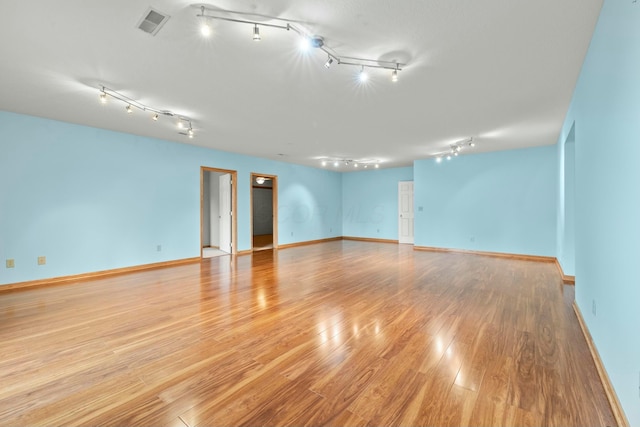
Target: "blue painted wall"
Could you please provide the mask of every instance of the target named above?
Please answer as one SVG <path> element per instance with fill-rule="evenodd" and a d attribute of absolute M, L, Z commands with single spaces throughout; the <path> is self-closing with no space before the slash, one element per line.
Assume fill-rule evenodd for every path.
<path fill-rule="evenodd" d="M 238 250 L 250 249 L 250 172 L 278 175 L 279 188 L 279 244 L 341 236 L 341 177 L 339 173 L 164 141 L 0 111 L 0 261 L 0 284 L 63 276 L 200 256 L 200 166 L 238 170 Z M 4 259 L 15 258 L 15 268 L 4 268 Z M 37 266 L 37 256 L 47 256 L 47 265 Z"/>
<path fill-rule="evenodd" d="M 640 399 L 639 395 L 640 357 L 640 271 L 638 264 L 640 249 L 640 102 L 640 3 L 605 0 L 574 94 L 560 139 L 569 134 L 571 127 L 575 121 L 575 172 L 576 176 L 575 249 L 576 301 L 584 317 L 606 369 L 631 425 L 640 426 Z M 595 314 L 592 309 L 594 302 L 597 308 Z"/>
<path fill-rule="evenodd" d="M 414 161 L 415 246 L 423 246 L 546 256 L 556 256 L 556 207 L 557 155 L 555 145 L 525 149 L 462 156 L 437 164 L 433 159 Z"/>
<path fill-rule="evenodd" d="M 394 240 L 398 240 L 398 181 L 413 181 L 413 167 L 397 168 L 343 173 L 343 192 L 342 196 L 343 214 L 343 236 Z"/>

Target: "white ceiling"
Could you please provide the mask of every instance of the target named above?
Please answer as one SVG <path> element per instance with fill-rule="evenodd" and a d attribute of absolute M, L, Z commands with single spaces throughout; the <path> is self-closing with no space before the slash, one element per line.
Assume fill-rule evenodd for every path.
<path fill-rule="evenodd" d="M 344 65 L 324 69 L 326 54 L 316 49 L 304 56 L 299 50 L 295 32 L 261 27 L 262 42 L 252 42 L 250 25 L 214 20 L 214 34 L 207 40 L 199 32 L 198 8 L 183 0 L 121 0 L 99 1 L 73 0 L 0 0 L 0 109 L 267 158 L 320 167 L 319 158 L 380 159 L 383 167 L 407 165 L 446 150 L 450 143 L 474 136 L 477 152 L 552 144 L 556 142 L 603 0 L 272 0 L 221 0 L 207 4 L 212 7 L 289 19 L 310 33 L 324 36 L 326 44 L 341 55 L 407 62 L 396 83 L 391 83 L 389 70 L 370 70 L 371 79 L 365 86 L 356 83 L 357 68 Z M 173 121 L 163 116 L 157 123 L 140 111 L 127 116 L 121 102 L 98 103 L 98 87 L 102 84 L 149 106 L 191 116 L 196 134 L 194 140 L 178 134 Z M 155 37 L 148 35 L 135 27 L 150 6 L 172 17 Z M 261 16 L 248 19 L 276 23 Z"/>

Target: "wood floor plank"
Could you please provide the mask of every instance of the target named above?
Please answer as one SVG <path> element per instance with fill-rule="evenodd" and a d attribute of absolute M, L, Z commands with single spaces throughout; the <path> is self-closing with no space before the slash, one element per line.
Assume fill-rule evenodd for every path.
<path fill-rule="evenodd" d="M 264 250 L 248 256 L 211 258 L 197 263 L 0 294 L 0 425 L 16 426 L 95 425 L 175 426 L 246 425 L 413 426 L 442 425 L 613 426 L 615 422 L 573 309 L 574 288 L 564 286 L 554 264 L 457 253 L 419 252 L 408 246 L 352 241 L 335 241 L 283 250 Z"/>

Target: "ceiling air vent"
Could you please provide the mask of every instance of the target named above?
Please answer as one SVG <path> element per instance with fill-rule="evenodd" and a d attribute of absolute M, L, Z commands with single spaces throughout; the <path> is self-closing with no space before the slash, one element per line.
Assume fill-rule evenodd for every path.
<path fill-rule="evenodd" d="M 149 8 L 145 13 L 142 18 L 139 22 L 137 26 L 139 29 L 151 35 L 155 36 L 162 27 L 170 17 L 169 16 L 151 8 Z"/>

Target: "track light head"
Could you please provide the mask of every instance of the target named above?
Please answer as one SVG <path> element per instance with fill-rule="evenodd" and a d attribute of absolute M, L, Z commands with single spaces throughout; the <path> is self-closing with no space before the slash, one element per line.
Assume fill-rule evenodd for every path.
<path fill-rule="evenodd" d="M 205 11 L 205 10 L 204 6 L 201 6 L 201 15 L 199 15 L 201 19 L 200 27 L 200 31 L 203 36 L 205 37 L 209 37 L 212 33 L 212 29 L 210 24 L 210 20 L 204 15 Z"/>
<path fill-rule="evenodd" d="M 324 65 L 325 68 L 329 69 L 334 61 L 334 59 L 330 56 L 328 56 L 328 58 Z"/>
<path fill-rule="evenodd" d="M 194 136 L 194 132 L 192 128 L 190 127 L 187 132 L 187 136 L 192 139 Z"/>
<path fill-rule="evenodd" d="M 475 147 L 475 141 L 474 143 L 473 138 L 471 138 L 468 144 L 470 148 L 471 147 Z"/>
<path fill-rule="evenodd" d="M 261 39 L 261 37 L 258 25 L 256 24 L 254 25 L 253 34 L 253 41 L 260 41 Z"/>
<path fill-rule="evenodd" d="M 309 37 L 309 40 L 311 47 L 318 48 L 322 48 L 320 47 L 324 46 L 324 41 L 323 37 L 314 35 Z"/>
<path fill-rule="evenodd" d="M 133 113 L 133 110 L 131 105 L 129 103 L 125 108 L 126 112 L 129 113 Z"/>
<path fill-rule="evenodd" d="M 153 115 L 152 119 L 155 121 L 157 121 L 159 117 L 159 116 L 157 113 Z"/>
<path fill-rule="evenodd" d="M 396 69 L 392 71 L 391 80 L 393 82 L 397 82 L 398 80 L 398 70 Z"/>
<path fill-rule="evenodd" d="M 99 97 L 102 104 L 106 104 L 107 102 L 107 95 L 104 91 L 100 93 Z"/>
<path fill-rule="evenodd" d="M 363 65 L 359 74 L 358 78 L 361 83 L 365 83 L 368 79 L 368 76 L 365 70 Z"/>

